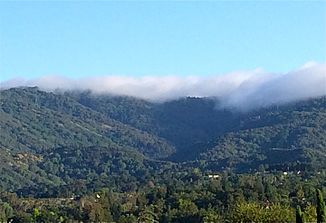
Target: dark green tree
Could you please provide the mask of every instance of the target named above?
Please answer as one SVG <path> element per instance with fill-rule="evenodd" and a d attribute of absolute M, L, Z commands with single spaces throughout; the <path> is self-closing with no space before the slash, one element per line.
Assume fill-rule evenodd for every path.
<path fill-rule="evenodd" d="M 138 223 L 158 223 L 158 218 L 156 214 L 149 208 L 147 208 L 145 209 L 139 213 L 139 216 L 137 220 Z"/>
<path fill-rule="evenodd" d="M 321 190 L 317 189 L 316 188 L 317 204 L 317 211 L 316 209 L 317 215 L 317 223 L 321 223 L 326 222 L 326 209 L 325 204 Z"/>
<path fill-rule="evenodd" d="M 304 220 L 304 216 L 301 210 L 301 207 L 299 206 L 297 206 L 296 213 L 296 223 L 304 223 L 305 221 Z"/>
<path fill-rule="evenodd" d="M 5 202 L 6 203 L 0 204 L 0 222 L 7 222 L 8 219 L 13 216 L 13 209 L 9 204 Z"/>

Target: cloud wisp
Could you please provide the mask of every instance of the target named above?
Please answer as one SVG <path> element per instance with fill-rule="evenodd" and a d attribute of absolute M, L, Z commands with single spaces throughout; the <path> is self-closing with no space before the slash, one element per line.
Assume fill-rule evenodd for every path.
<path fill-rule="evenodd" d="M 58 76 L 44 76 L 39 78 L 27 80 L 21 79 L 14 79 L 1 83 L 1 89 L 6 88 L 24 86 L 37 86 L 41 89 L 47 91 L 60 90 L 64 91 L 69 90 L 90 90 L 95 94 L 125 95 L 140 98 L 151 101 L 165 101 L 187 96 L 208 97 L 214 97 L 218 98 L 222 106 L 236 108 L 243 110 L 262 106 L 265 107 L 274 104 L 281 104 L 293 101 L 326 95 L 326 63 L 319 63 L 309 62 L 299 68 L 289 72 L 280 74 L 274 73 L 269 73 L 258 69 L 253 71 L 235 72 L 219 75 L 207 77 L 193 76 L 184 77 L 172 76 L 149 76 L 139 77 L 117 76 L 103 76 L 74 79 Z"/>

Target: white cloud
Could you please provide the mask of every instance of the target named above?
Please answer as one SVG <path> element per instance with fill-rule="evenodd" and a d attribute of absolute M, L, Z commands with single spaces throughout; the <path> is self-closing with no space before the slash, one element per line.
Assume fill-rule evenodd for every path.
<path fill-rule="evenodd" d="M 127 95 L 141 98 L 152 101 L 164 101 L 186 96 L 211 97 L 216 97 L 222 102 L 222 106 L 244 109 L 275 104 L 287 103 L 287 102 L 326 95 L 326 64 L 319 64 L 315 62 L 308 62 L 296 70 L 282 74 L 269 73 L 259 69 L 252 71 L 236 72 L 208 77 L 192 76 L 185 77 L 171 76 L 149 76 L 139 77 L 117 76 L 103 76 L 74 79 L 58 76 L 46 76 L 29 80 L 19 79 L 15 79 L 1 83 L 2 88 L 6 88 L 20 86 L 37 86 L 44 90 L 51 91 L 56 89 L 67 90 L 90 90 L 97 94 Z"/>

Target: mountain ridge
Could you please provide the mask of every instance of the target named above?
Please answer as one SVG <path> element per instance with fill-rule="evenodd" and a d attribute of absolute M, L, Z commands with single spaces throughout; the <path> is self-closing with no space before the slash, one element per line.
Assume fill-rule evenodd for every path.
<path fill-rule="evenodd" d="M 87 188 L 98 188 L 104 185 L 109 185 L 120 190 L 131 190 L 134 184 L 144 183 L 161 173 L 191 166 L 199 168 L 203 171 L 219 171 L 228 168 L 241 172 L 250 172 L 263 166 L 267 169 L 276 170 L 287 168 L 321 168 L 326 161 L 326 114 L 325 97 L 290 103 L 285 105 L 259 109 L 248 112 L 231 111 L 219 108 L 215 98 L 184 98 L 163 103 L 153 103 L 131 97 L 115 96 L 95 96 L 88 92 L 73 92 L 57 93 L 41 91 L 37 88 L 15 88 L 0 91 L 0 122 L 1 130 L 0 143 L 3 162 L 1 166 L 2 176 L 2 187 L 28 194 L 29 188 L 43 184 L 40 194 L 44 195 L 50 186 L 55 191 L 78 180 L 84 182 Z M 124 180 L 119 179 L 121 175 L 127 176 Z M 13 179 L 22 179 L 18 183 Z"/>

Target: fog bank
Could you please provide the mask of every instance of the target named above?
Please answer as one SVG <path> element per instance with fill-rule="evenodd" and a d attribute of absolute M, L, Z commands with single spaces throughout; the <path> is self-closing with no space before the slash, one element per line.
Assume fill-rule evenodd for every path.
<path fill-rule="evenodd" d="M 26 86 L 37 86 L 41 89 L 47 91 L 60 90 L 64 91 L 69 90 L 90 90 L 96 94 L 126 95 L 153 101 L 165 101 L 187 96 L 206 97 L 217 97 L 221 102 L 221 106 L 236 108 L 244 110 L 262 106 L 268 106 L 274 104 L 282 104 L 293 101 L 326 95 L 326 63 L 319 63 L 309 62 L 301 67 L 287 73 L 270 73 L 259 69 L 251 71 L 242 71 L 207 77 L 193 76 L 182 77 L 178 76 L 145 76 L 141 77 L 115 76 L 103 76 L 74 79 L 58 76 L 45 76 L 38 78 L 28 80 L 21 78 L 9 80 L 1 83 L 1 88 L 5 89 L 13 87 Z"/>

